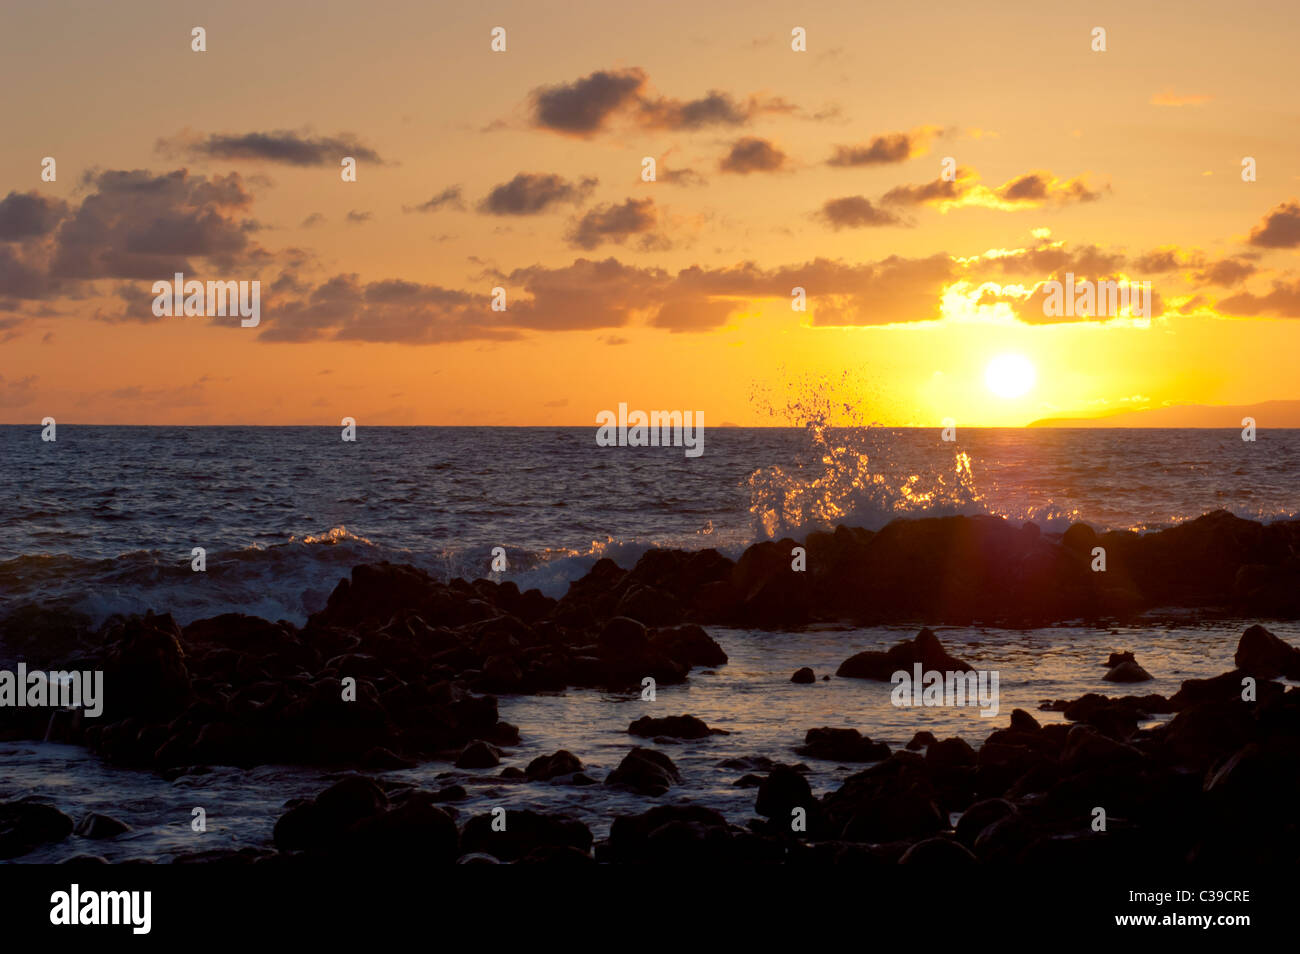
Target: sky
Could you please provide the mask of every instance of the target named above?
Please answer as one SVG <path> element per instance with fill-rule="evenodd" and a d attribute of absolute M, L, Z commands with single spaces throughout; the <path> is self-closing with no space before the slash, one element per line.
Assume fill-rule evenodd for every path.
<path fill-rule="evenodd" d="M 0 141 L 0 423 L 296 424 L 585 425 L 617 406 L 701 411 L 707 424 L 786 424 L 810 387 L 829 400 L 845 424 L 1002 426 L 1187 404 L 1245 406 L 1300 398 L 1295 359 L 1300 343 L 1300 133 L 1293 52 L 1300 26 L 1289 3 L 959 3 L 874 6 L 854 2 L 376 3 L 7 3 L 0 14 L 3 137 Z M 186 280 L 259 282 L 260 323 L 210 315 L 155 315 L 153 286 L 180 271 Z M 1080 282 L 1151 283 L 1148 314 L 1059 313 L 1046 300 L 1068 273 Z M 356 159 L 355 181 L 344 181 L 342 159 Z"/>

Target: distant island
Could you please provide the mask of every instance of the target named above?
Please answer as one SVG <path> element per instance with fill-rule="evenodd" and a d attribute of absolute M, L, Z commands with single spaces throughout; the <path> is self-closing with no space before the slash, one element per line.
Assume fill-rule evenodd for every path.
<path fill-rule="evenodd" d="M 1300 400 L 1276 400 L 1247 405 L 1180 405 L 1120 412 L 1100 417 L 1062 417 L 1041 419 L 1030 423 L 1028 427 L 1048 427 L 1111 428 L 1122 427 L 1145 428 L 1240 428 L 1243 417 L 1252 417 L 1259 429 L 1280 428 L 1300 428 Z"/>

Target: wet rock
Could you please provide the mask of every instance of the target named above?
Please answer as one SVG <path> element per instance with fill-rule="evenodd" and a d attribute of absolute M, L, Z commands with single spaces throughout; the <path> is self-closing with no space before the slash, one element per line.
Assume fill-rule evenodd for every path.
<path fill-rule="evenodd" d="M 1070 729 L 1061 758 L 1062 765 L 1071 771 L 1104 764 L 1114 765 L 1120 763 L 1133 764 L 1141 761 L 1144 755 L 1137 749 L 1107 737 L 1085 725 L 1077 725 Z"/>
<path fill-rule="evenodd" d="M 1136 663 L 1134 653 L 1125 651 L 1127 652 L 1112 652 L 1104 665 L 1108 669 L 1113 668 L 1124 663 Z"/>
<path fill-rule="evenodd" d="M 510 809 L 506 811 L 504 830 L 495 830 L 493 824 L 496 816 L 488 814 L 474 816 L 466 824 L 460 835 L 460 854 L 484 853 L 502 861 L 512 862 L 540 849 L 571 848 L 585 854 L 591 849 L 592 834 L 585 824 L 566 815 L 542 813 L 526 809 Z"/>
<path fill-rule="evenodd" d="M 1300 650 L 1287 643 L 1260 625 L 1253 625 L 1243 632 L 1234 655 L 1234 661 L 1239 669 L 1258 678 L 1271 679 L 1279 676 L 1290 679 L 1300 679 Z"/>
<path fill-rule="evenodd" d="M 926 765 L 936 771 L 959 767 L 976 765 L 976 755 L 972 747 L 963 739 L 954 737 L 929 745 L 925 755 Z"/>
<path fill-rule="evenodd" d="M 477 769 L 496 767 L 500 762 L 501 751 L 494 746 L 482 740 L 475 740 L 465 747 L 455 762 L 456 768 Z"/>
<path fill-rule="evenodd" d="M 755 809 L 757 813 L 783 823 L 791 817 L 791 809 L 802 808 L 810 814 L 816 802 L 806 778 L 789 765 L 776 765 L 758 787 Z"/>
<path fill-rule="evenodd" d="M 1103 677 L 1105 681 L 1128 683 L 1148 681 L 1153 678 L 1148 672 L 1132 659 L 1120 662 L 1108 671 Z"/>
<path fill-rule="evenodd" d="M 108 839 L 132 830 L 130 826 L 112 817 L 92 812 L 84 816 L 75 829 L 76 834 L 89 839 Z"/>
<path fill-rule="evenodd" d="M 525 773 L 528 778 L 537 781 L 546 781 L 559 777 L 571 775 L 581 771 L 583 766 L 580 760 L 574 755 L 566 750 L 560 750 L 550 756 L 540 756 L 534 759 L 528 764 Z"/>
<path fill-rule="evenodd" d="M 815 673 L 810 667 L 802 667 L 793 674 L 790 681 L 797 684 L 813 684 L 816 680 Z"/>
<path fill-rule="evenodd" d="M 814 758 L 844 762 L 871 762 L 888 758 L 890 751 L 886 743 L 873 741 L 868 737 L 861 735 L 856 729 L 823 727 L 807 730 L 804 745 L 795 750 L 800 754 Z"/>
<path fill-rule="evenodd" d="M 649 638 L 650 649 L 663 654 L 685 668 L 725 665 L 728 661 L 728 657 L 719 644 L 698 625 L 686 624 L 652 631 Z"/>
<path fill-rule="evenodd" d="M 74 824 L 71 818 L 52 806 L 25 798 L 20 800 L 0 803 L 0 860 L 12 859 L 25 854 L 44 843 L 61 841 L 74 831 Z"/>
<path fill-rule="evenodd" d="M 1007 816 L 1017 813 L 1016 806 L 1004 798 L 992 798 L 974 803 L 960 815 L 954 834 L 960 843 L 973 848 L 980 834 L 989 826 Z"/>
<path fill-rule="evenodd" d="M 625 786 L 641 794 L 655 796 L 662 795 L 673 785 L 681 781 L 679 772 L 669 757 L 655 750 L 636 747 L 625 756 L 616 769 L 607 776 L 604 784 Z"/>
<path fill-rule="evenodd" d="M 1010 719 L 1010 726 L 1013 730 L 1025 732 L 1032 732 L 1041 728 L 1040 723 L 1029 713 L 1021 709 L 1017 708 L 1012 711 Z"/>
<path fill-rule="evenodd" d="M 916 751 L 930 745 L 934 744 L 937 740 L 933 734 L 926 729 L 916 732 L 905 748 L 911 751 Z"/>
<path fill-rule="evenodd" d="M 909 847 L 899 860 L 900 864 L 921 866 L 945 869 L 951 867 L 977 864 L 977 858 L 966 846 L 949 838 L 936 837 L 923 840 Z"/>
<path fill-rule="evenodd" d="M 629 734 L 650 738 L 663 736 L 672 739 L 684 739 L 691 740 L 705 738 L 711 735 L 728 735 L 725 730 L 711 728 L 696 716 L 686 715 L 657 718 L 646 716 L 639 718 L 630 724 L 627 730 Z"/>
<path fill-rule="evenodd" d="M 886 652 L 866 651 L 856 654 L 841 664 L 836 672 L 836 676 L 884 681 L 890 681 L 895 672 L 904 671 L 911 674 L 916 663 L 920 663 L 924 671 L 955 672 L 972 672 L 972 667 L 947 653 L 934 633 L 928 629 L 922 629 L 913 640 L 899 643 Z"/>

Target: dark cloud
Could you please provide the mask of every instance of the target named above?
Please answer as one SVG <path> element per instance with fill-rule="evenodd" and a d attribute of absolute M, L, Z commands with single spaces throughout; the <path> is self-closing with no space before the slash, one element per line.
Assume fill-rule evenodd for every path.
<path fill-rule="evenodd" d="M 642 247 L 662 248 L 666 242 L 661 238 L 653 235 L 658 223 L 658 213 L 653 199 L 629 199 L 622 203 L 602 205 L 587 212 L 577 221 L 567 237 L 570 245 L 587 250 L 592 250 L 607 241 L 622 245 L 628 238 L 639 235 L 650 242 Z"/>
<path fill-rule="evenodd" d="M 873 138 L 869 143 L 852 145 L 837 145 L 833 154 L 827 161 L 828 165 L 838 167 L 851 167 L 898 163 L 926 153 L 930 142 L 938 130 L 927 127 L 915 131 L 886 134 Z"/>
<path fill-rule="evenodd" d="M 940 179 L 925 184 L 900 186 L 886 192 L 881 201 L 887 204 L 906 205 L 932 205 L 944 208 L 952 206 L 971 206 L 1012 210 L 1097 201 L 1103 193 L 1088 186 L 1083 176 L 1063 180 L 1047 172 L 1035 171 L 1018 176 L 995 188 L 980 184 L 978 174 L 968 168 L 958 168 L 952 181 Z"/>
<path fill-rule="evenodd" d="M 899 216 L 888 210 L 875 206 L 863 196 L 851 196 L 826 201 L 818 215 L 835 229 L 888 226 L 906 224 Z"/>
<path fill-rule="evenodd" d="M 530 95 L 534 125 L 567 135 L 590 136 L 602 130 L 610 116 L 636 101 L 648 78 L 642 69 L 633 68 L 613 71 L 601 70 L 568 84 L 559 84 L 538 88 Z"/>
<path fill-rule="evenodd" d="M 1268 248 L 1294 248 L 1300 245 L 1300 203 L 1292 199 L 1272 210 L 1261 224 L 1252 229 L 1248 242 L 1254 246 Z"/>
<path fill-rule="evenodd" d="M 1300 279 L 1288 281 L 1284 280 L 1273 281 L 1271 292 L 1263 296 L 1245 292 L 1218 301 L 1215 307 L 1217 312 L 1222 315 L 1246 317 L 1268 316 L 1293 319 L 1300 318 Z"/>
<path fill-rule="evenodd" d="M 319 212 L 315 212 L 306 217 L 302 222 L 300 227 L 305 228 L 313 228 L 326 222 L 326 217 Z"/>
<path fill-rule="evenodd" d="M 535 127 L 567 135 L 588 138 L 606 130 L 614 117 L 621 116 L 634 125 L 647 130 L 691 131 L 711 127 L 733 127 L 745 125 L 760 115 L 797 113 L 799 108 L 780 98 L 755 95 L 740 99 L 720 90 L 710 90 L 700 97 L 686 100 L 648 93 L 648 75 L 640 67 L 616 70 L 599 70 L 573 82 L 540 87 L 529 93 L 529 104 L 532 123 Z"/>
<path fill-rule="evenodd" d="M 358 224 L 370 221 L 373 217 L 373 213 L 368 211 L 350 210 L 346 216 L 346 221 L 353 224 Z"/>
<path fill-rule="evenodd" d="M 779 170 L 786 164 L 787 156 L 768 140 L 755 137 L 744 137 L 734 143 L 728 153 L 719 163 L 719 168 L 726 173 L 748 174 L 756 172 L 770 172 Z"/>
<path fill-rule="evenodd" d="M 354 135 L 343 133 L 328 137 L 312 137 L 308 134 L 285 130 L 271 132 L 221 133 L 202 137 L 186 131 L 170 139 L 158 139 L 155 149 L 167 155 L 186 155 L 197 158 L 236 159 L 275 162 L 298 166 L 339 166 L 343 158 L 351 157 L 361 161 L 383 164 L 383 160 L 377 152 L 361 144 Z"/>
<path fill-rule="evenodd" d="M 491 311 L 490 296 L 400 280 L 361 283 L 356 275 L 337 275 L 298 298 L 264 304 L 260 340 L 273 343 L 337 340 L 431 344 L 478 340 L 497 341 L 518 338 L 518 332 L 505 327 L 507 314 Z"/>
<path fill-rule="evenodd" d="M 586 199 L 599 181 L 594 178 L 585 178 L 576 183 L 555 174 L 520 173 L 509 182 L 496 186 L 479 204 L 479 211 L 486 214 L 501 215 L 529 215 L 542 213 L 549 207 L 559 204 L 579 204 Z"/>
<path fill-rule="evenodd" d="M 707 180 L 700 174 L 690 169 L 664 171 L 657 173 L 657 181 L 672 185 L 689 186 L 704 185 Z"/>
<path fill-rule="evenodd" d="M 1122 253 L 1105 250 L 1095 245 L 1070 247 L 1062 244 L 1054 244 L 1028 249 L 1021 249 L 981 261 L 972 267 L 972 271 L 979 273 L 993 272 L 1015 277 L 1041 277 L 1048 278 L 1071 272 L 1077 276 L 1109 274 L 1125 265 L 1126 257 Z"/>
<path fill-rule="evenodd" d="M 67 204 L 60 199 L 43 196 L 35 191 L 24 193 L 12 191 L 0 202 L 0 241 L 20 241 L 48 235 L 67 214 L 68 210 Z"/>
<path fill-rule="evenodd" d="M 253 202 L 237 172 L 209 179 L 180 170 L 159 175 L 137 170 L 90 173 L 84 182 L 94 189 L 57 229 L 51 271 L 52 277 L 80 279 L 108 278 L 161 279 L 177 271 L 190 273 L 192 259 L 203 258 L 223 268 L 255 260 L 260 250 L 251 245 L 248 235 L 259 228 L 254 220 L 240 217 Z"/>
<path fill-rule="evenodd" d="M 450 186 L 424 203 L 411 207 L 404 207 L 405 212 L 433 212 L 443 208 L 449 208 L 463 211 L 465 207 L 460 186 Z"/>
<path fill-rule="evenodd" d="M 1257 272 L 1257 266 L 1250 261 L 1239 258 L 1227 258 L 1214 262 L 1205 264 L 1194 273 L 1195 281 L 1201 285 L 1214 285 L 1224 287 L 1230 287 L 1238 284 Z"/>
<path fill-rule="evenodd" d="M 1166 246 L 1145 253 L 1133 259 L 1133 265 L 1140 272 L 1146 274 L 1159 274 L 1178 270 L 1187 264 L 1179 248 Z"/>

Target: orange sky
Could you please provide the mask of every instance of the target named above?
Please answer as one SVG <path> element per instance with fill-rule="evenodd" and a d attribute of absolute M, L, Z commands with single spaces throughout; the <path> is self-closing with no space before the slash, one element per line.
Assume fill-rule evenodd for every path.
<path fill-rule="evenodd" d="M 365 424 L 591 424 L 601 408 L 702 409 L 707 423 L 773 424 L 754 392 L 778 393 L 809 377 L 836 382 L 862 422 L 1002 425 L 1171 404 L 1244 404 L 1300 397 L 1295 374 L 1300 318 L 1300 131 L 1294 99 L 1295 18 L 1288 4 L 1092 5 L 1057 12 L 1033 2 L 869 10 L 856 3 L 498 3 L 9 5 L 0 17 L 0 71 L 7 93 L 0 170 L 0 422 L 336 424 L 346 414 Z M 259 327 L 204 317 L 154 318 L 151 285 L 178 270 L 195 279 L 262 281 Z M 1047 318 L 1041 286 L 1065 274 L 1150 282 L 1156 305 L 1152 318 Z M 985 383 L 988 362 L 1006 353 L 1028 357 L 1037 379 L 1021 397 L 1000 397 Z M 359 156 L 357 182 L 341 181 L 339 159 Z M 807 288 L 807 312 L 791 310 L 792 286 Z M 192 27 L 206 28 L 207 52 L 191 51 Z M 492 27 L 506 28 L 506 52 L 490 50 Z M 506 288 L 507 311 L 490 310 L 492 288 Z M 640 181 L 645 156 L 658 162 L 657 182 Z M 1257 160 L 1257 182 L 1241 180 L 1244 156 Z M 807 52 L 791 50 L 792 28 L 806 29 Z M 57 160 L 57 181 L 41 181 L 44 156 Z M 956 182 L 940 180 L 942 158 L 955 159 Z M 1091 50 L 1096 26 L 1106 28 L 1106 52 Z"/>

